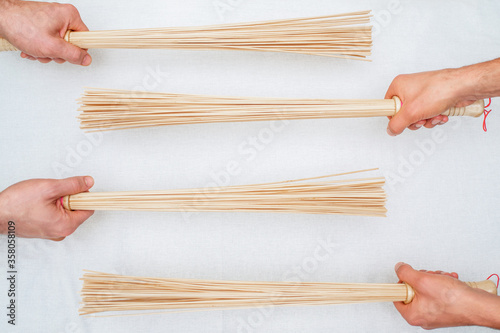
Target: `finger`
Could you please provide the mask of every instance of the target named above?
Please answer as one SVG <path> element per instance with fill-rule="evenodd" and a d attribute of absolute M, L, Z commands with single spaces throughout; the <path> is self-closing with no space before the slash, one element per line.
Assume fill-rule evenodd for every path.
<path fill-rule="evenodd" d="M 444 115 L 443 114 L 441 122 L 437 125 L 442 125 L 446 124 L 449 120 L 448 116 Z"/>
<path fill-rule="evenodd" d="M 67 42 L 63 39 L 58 38 L 54 38 L 51 44 L 51 46 L 48 54 L 45 54 L 49 57 L 54 58 L 60 58 L 74 64 L 85 66 L 89 66 L 92 61 L 91 57 L 86 50 L 80 48 Z"/>
<path fill-rule="evenodd" d="M 38 58 L 35 60 L 37 60 L 41 63 L 47 64 L 45 63 L 49 63 L 53 60 L 50 58 Z"/>
<path fill-rule="evenodd" d="M 68 8 L 70 20 L 68 28 L 69 30 L 78 31 L 89 31 L 88 27 L 84 24 L 78 11 L 73 5 L 68 5 Z"/>
<path fill-rule="evenodd" d="M 58 199 L 63 196 L 75 194 L 87 191 L 93 186 L 94 182 L 93 178 L 89 176 L 81 176 L 79 177 L 73 177 L 65 179 L 57 180 L 56 183 L 56 191 L 55 189 L 56 197 L 53 199 Z"/>
<path fill-rule="evenodd" d="M 62 59 L 58 58 L 54 58 L 56 59 L 53 59 L 56 63 L 61 64 L 65 63 L 66 61 Z"/>
<path fill-rule="evenodd" d="M 453 272 L 452 271 L 451 276 L 457 279 L 459 279 L 459 275 L 455 272 Z"/>
<path fill-rule="evenodd" d="M 22 51 L 20 55 L 23 59 L 28 58 L 28 54 L 27 54 L 23 52 Z"/>
<path fill-rule="evenodd" d="M 433 128 L 442 122 L 443 118 L 444 117 L 440 115 L 435 117 L 434 117 L 427 120 L 424 126 L 424 127 L 429 128 Z"/>
<path fill-rule="evenodd" d="M 417 282 L 421 276 L 426 273 L 419 272 L 413 269 L 410 265 L 401 262 L 395 265 L 395 271 L 397 275 L 400 280 L 407 283 L 411 286 L 415 287 L 416 284 L 417 286 Z"/>
<path fill-rule="evenodd" d="M 401 134 L 406 128 L 412 124 L 417 122 L 422 119 L 418 119 L 416 115 L 408 110 L 403 103 L 403 105 L 398 113 L 394 115 L 388 124 L 387 131 L 389 135 L 394 136 Z"/>
<path fill-rule="evenodd" d="M 36 61 L 37 59 L 35 57 L 31 56 L 27 56 L 27 59 L 32 61 Z"/>
<path fill-rule="evenodd" d="M 61 237 L 59 238 L 49 239 L 56 242 L 59 242 L 65 239 L 65 237 Z"/>
<path fill-rule="evenodd" d="M 72 229 L 71 233 L 73 232 L 82 224 L 89 218 L 94 214 L 94 211 L 72 211 L 70 212 L 69 213 L 69 220 L 68 222 Z"/>
<path fill-rule="evenodd" d="M 387 99 L 391 99 L 395 96 L 398 96 L 397 85 L 398 85 L 397 82 L 399 79 L 397 76 L 391 83 L 386 93 L 384 98 Z"/>
<path fill-rule="evenodd" d="M 418 122 L 413 124 L 408 127 L 409 129 L 415 131 L 413 130 L 417 130 L 421 128 L 426 122 L 425 120 L 420 120 L 422 121 L 418 121 Z"/>

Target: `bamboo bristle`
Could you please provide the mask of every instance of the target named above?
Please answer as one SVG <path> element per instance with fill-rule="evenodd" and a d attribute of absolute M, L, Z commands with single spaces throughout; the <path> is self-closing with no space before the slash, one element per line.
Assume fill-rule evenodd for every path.
<path fill-rule="evenodd" d="M 278 20 L 193 27 L 138 29 L 80 32 L 72 32 L 70 36 L 70 42 L 83 48 L 172 49 L 211 50 L 236 50 L 278 52 L 296 53 L 364 60 L 371 54 L 372 38 L 370 22 L 370 10 L 343 14 L 303 18 Z"/>
<path fill-rule="evenodd" d="M 81 113 L 78 117 L 81 129 L 89 131 L 126 129 L 155 126 L 223 122 L 257 121 L 283 119 L 351 118 L 358 117 L 392 116 L 395 112 L 395 103 L 392 99 L 372 100 L 339 100 L 317 99 L 291 99 L 236 97 L 223 97 L 161 93 L 153 92 L 139 92 L 105 89 L 87 89 L 79 100 Z"/>
<path fill-rule="evenodd" d="M 79 311 L 80 315 L 87 315 L 105 312 L 138 311 L 165 310 L 169 311 L 178 310 L 209 310 L 225 308 L 229 309 L 268 306 L 295 306 L 345 304 L 373 302 L 398 302 L 407 300 L 407 287 L 403 284 L 380 284 L 305 282 L 296 283 L 292 282 L 256 282 L 155 278 L 127 276 L 86 271 L 83 277 L 83 286 L 81 291 L 82 305 Z"/>
<path fill-rule="evenodd" d="M 264 184 L 208 188 L 161 191 L 111 192 L 88 192 L 71 195 L 68 201 L 72 210 L 112 210 L 135 211 L 196 211 L 219 212 L 237 211 L 252 212 L 297 213 L 312 214 L 332 214 L 374 216 L 385 216 L 386 212 L 385 206 L 386 194 L 382 187 L 385 181 L 383 177 L 350 179 L 336 179 L 344 174 L 337 174 L 328 176 Z M 362 170 L 354 173 L 372 170 Z"/>

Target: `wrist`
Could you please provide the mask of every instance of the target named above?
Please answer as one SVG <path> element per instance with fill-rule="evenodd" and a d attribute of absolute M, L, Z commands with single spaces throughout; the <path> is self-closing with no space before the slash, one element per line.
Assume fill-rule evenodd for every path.
<path fill-rule="evenodd" d="M 473 325 L 493 328 L 500 329 L 500 319 L 498 315 L 500 312 L 500 297 L 486 292 L 481 290 L 474 290 L 474 294 L 472 297 L 472 305 L 469 319 L 470 319 L 469 325 Z"/>
<path fill-rule="evenodd" d="M 479 99 L 477 96 L 478 89 L 478 85 L 481 81 L 482 73 L 478 69 L 473 66 L 467 66 L 455 69 L 455 79 L 459 86 L 456 93 L 457 102 L 468 100 L 475 100 Z"/>
<path fill-rule="evenodd" d="M 475 100 L 474 93 L 475 88 L 475 84 L 477 80 L 474 76 L 475 72 L 466 67 L 456 68 L 444 69 L 439 71 L 441 78 L 441 84 L 447 88 L 444 91 L 445 97 L 448 101 L 454 105 L 460 102 L 468 100 Z"/>
<path fill-rule="evenodd" d="M 499 96 L 500 92 L 500 82 L 499 78 L 500 72 L 500 59 L 496 59 L 490 61 L 473 65 L 463 67 L 456 69 L 457 82 L 460 82 L 460 89 L 457 91 L 460 101 L 469 100 L 477 100 Z"/>
<path fill-rule="evenodd" d="M 9 12 L 11 8 L 13 8 L 14 4 L 20 0 L 0 0 L 0 37 L 5 37 L 5 31 L 6 21 L 9 15 Z"/>

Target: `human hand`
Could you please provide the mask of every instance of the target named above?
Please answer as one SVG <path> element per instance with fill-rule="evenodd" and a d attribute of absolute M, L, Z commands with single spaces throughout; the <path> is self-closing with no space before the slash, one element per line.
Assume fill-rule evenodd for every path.
<path fill-rule="evenodd" d="M 71 195 L 87 191 L 94 185 L 93 177 L 74 177 L 60 180 L 46 179 L 36 179 L 19 182 L 0 192 L 0 233 L 7 233 L 7 221 L 15 221 L 16 236 L 21 237 L 50 239 L 59 241 L 70 235 L 86 220 L 95 212 L 91 211 L 67 211 L 62 204 L 60 198 L 66 195 Z"/>
<path fill-rule="evenodd" d="M 64 36 L 68 30 L 81 31 L 88 31 L 87 26 L 83 23 L 78 11 L 73 5 L 41 2 L 12 0 L 0 0 L 0 35 L 6 38 L 9 42 L 22 51 L 21 57 L 33 60 L 37 60 L 42 63 L 47 63 L 53 60 L 58 63 L 63 63 L 67 61 L 73 64 L 88 66 L 92 61 L 91 56 L 84 50 L 65 41 Z"/>
<path fill-rule="evenodd" d="M 401 134 L 405 128 L 416 130 L 422 127 L 430 128 L 444 124 L 448 121 L 448 117 L 441 114 L 453 106 L 462 107 L 472 104 L 475 100 L 469 100 L 464 94 L 461 84 L 466 79 L 463 74 L 462 69 L 445 69 L 443 70 L 403 75 L 400 75 L 395 78 L 388 89 L 385 98 L 389 99 L 394 96 L 398 96 L 402 103 L 401 109 L 394 117 L 389 117 L 390 121 L 387 130 L 388 134 L 392 136 Z"/>
<path fill-rule="evenodd" d="M 483 290 L 471 288 L 466 284 L 458 280 L 458 274 L 439 271 L 416 271 L 409 264 L 397 263 L 395 270 L 401 282 L 407 282 L 415 291 L 415 296 L 412 302 L 408 304 L 401 302 L 394 303 L 395 307 L 410 325 L 423 327 L 425 329 L 474 325 L 491 325 L 488 316 L 489 309 L 498 308 L 498 297 L 490 294 Z M 488 303 L 495 304 L 489 307 Z M 498 318 L 498 313 L 493 315 Z"/>

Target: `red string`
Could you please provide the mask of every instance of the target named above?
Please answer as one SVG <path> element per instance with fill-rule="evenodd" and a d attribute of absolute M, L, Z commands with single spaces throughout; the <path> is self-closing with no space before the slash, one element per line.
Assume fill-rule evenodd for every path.
<path fill-rule="evenodd" d="M 492 110 L 487 110 L 485 109 L 491 105 L 491 98 L 489 98 L 489 103 L 485 106 L 484 111 L 483 129 L 486 133 L 487 132 L 486 121 L 486 119 L 489 114 Z"/>
<path fill-rule="evenodd" d="M 495 276 L 496 278 L 497 276 L 497 288 L 499 288 L 500 282 L 500 276 L 497 274 L 494 274 L 490 275 L 487 279 L 487 280 L 491 280 L 489 279 Z"/>

